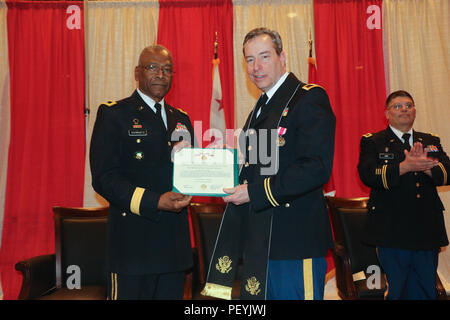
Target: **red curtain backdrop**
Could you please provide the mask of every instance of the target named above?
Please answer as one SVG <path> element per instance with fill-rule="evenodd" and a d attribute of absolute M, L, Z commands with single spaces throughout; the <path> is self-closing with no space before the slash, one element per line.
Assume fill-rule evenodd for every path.
<path fill-rule="evenodd" d="M 369 6 L 378 6 L 380 14 L 375 18 L 379 19 L 381 27 L 381 12 L 382 0 L 314 0 L 315 44 L 317 66 L 316 81 L 327 90 L 337 119 L 335 153 L 332 177 L 336 191 L 336 196 L 347 197 L 368 196 L 369 189 L 363 185 L 359 178 L 357 166 L 360 149 L 359 145 L 361 136 L 366 133 L 378 131 L 385 128 L 387 124 L 384 114 L 384 101 L 386 97 L 386 91 L 383 56 L 382 29 L 369 29 L 366 22 L 370 17 L 374 18 L 367 10 Z"/>
<path fill-rule="evenodd" d="M 7 20 L 11 87 L 11 129 L 4 217 L 4 225 L 0 255 L 1 277 L 5 299 L 17 299 L 22 278 L 13 267 L 19 260 L 42 254 L 54 253 L 54 228 L 52 206 L 83 206 L 85 144 L 84 109 L 84 53 L 83 2 L 75 2 L 28 1 L 26 2 L 8 2 Z M 75 6 L 72 11 L 67 12 L 68 6 Z"/>
<path fill-rule="evenodd" d="M 212 95 L 212 76 L 213 66 L 215 33 L 217 32 L 218 45 L 217 50 L 220 61 L 219 67 L 222 90 L 222 100 L 225 116 L 226 128 L 234 128 L 234 89 L 233 34 L 233 8 L 231 0 L 214 0 L 210 1 L 194 0 L 160 0 L 159 20 L 157 41 L 168 48 L 173 54 L 175 75 L 174 74 L 172 89 L 166 97 L 167 102 L 172 105 L 188 112 L 195 131 L 196 137 L 200 146 L 206 147 L 210 141 L 202 141 L 203 133 L 210 128 L 210 107 Z M 194 197 L 193 202 L 223 202 L 222 198 Z"/>
<path fill-rule="evenodd" d="M 209 129 L 210 121 L 210 107 L 212 95 L 212 61 L 214 57 L 214 51 L 215 31 L 218 36 L 218 57 L 220 61 L 220 74 L 222 89 L 223 104 L 227 128 L 234 128 L 234 89 L 233 56 L 233 9 L 231 0 L 215 0 L 211 1 L 193 0 L 160 0 L 158 35 L 158 43 L 167 47 L 173 54 L 175 74 L 173 78 L 173 86 L 166 98 L 169 104 L 184 109 L 189 115 L 194 126 L 196 121 L 201 121 L 203 127 L 196 126 L 196 137 L 201 146 L 209 145 L 208 141 L 202 142 L 202 134 Z"/>
<path fill-rule="evenodd" d="M 218 47 L 217 51 L 220 62 L 219 68 L 222 91 L 222 100 L 225 117 L 226 128 L 234 128 L 234 84 L 233 39 L 233 8 L 231 0 L 214 0 L 210 1 L 194 0 L 160 0 L 158 31 L 157 42 L 170 50 L 173 56 L 175 73 L 171 90 L 165 98 L 170 105 L 183 109 L 187 112 L 194 127 L 195 133 L 199 146 L 206 147 L 210 141 L 202 141 L 203 133 L 210 128 L 210 108 L 212 96 L 212 76 L 213 66 L 215 33 L 217 32 Z M 223 202 L 221 197 L 194 197 L 192 202 L 215 203 Z M 193 233 L 191 224 L 191 242 L 194 247 Z"/>

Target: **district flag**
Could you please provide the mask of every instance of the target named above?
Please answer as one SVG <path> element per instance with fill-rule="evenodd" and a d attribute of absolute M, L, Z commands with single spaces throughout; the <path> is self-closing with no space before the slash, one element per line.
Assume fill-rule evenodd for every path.
<path fill-rule="evenodd" d="M 317 75 L 317 66 L 316 59 L 314 58 L 312 53 L 313 49 L 313 42 L 310 31 L 310 38 L 308 41 L 309 45 L 308 68 L 308 83 L 312 83 L 316 84 L 318 82 Z M 335 276 L 335 268 L 333 259 L 331 251 L 328 251 L 326 258 L 327 263 L 326 282 Z M 325 196 L 335 196 L 336 192 L 333 177 L 331 174 L 330 180 L 324 185 L 323 190 Z"/>
<path fill-rule="evenodd" d="M 309 46 L 308 67 L 308 83 L 318 84 L 316 83 L 318 82 L 317 75 L 317 64 L 316 60 L 313 56 L 313 42 L 312 37 L 310 31 L 310 34 L 308 42 Z M 325 195 L 330 196 L 335 196 L 336 192 L 333 177 L 333 175 L 331 175 L 330 179 L 324 186 L 324 191 Z"/>
<path fill-rule="evenodd" d="M 219 70 L 220 59 L 216 58 L 212 60 L 213 66 L 212 79 L 213 83 L 212 90 L 212 94 L 210 110 L 210 130 L 211 142 L 215 144 L 223 145 L 226 141 L 225 136 L 226 130 L 225 117 L 222 100 L 222 93 L 220 77 Z"/>

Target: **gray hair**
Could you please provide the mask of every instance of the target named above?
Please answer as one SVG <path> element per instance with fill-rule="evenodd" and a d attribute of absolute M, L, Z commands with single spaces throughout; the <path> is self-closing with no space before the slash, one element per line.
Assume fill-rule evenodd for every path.
<path fill-rule="evenodd" d="M 264 35 L 268 35 L 272 40 L 277 55 L 280 55 L 282 51 L 282 42 L 281 37 L 277 31 L 268 29 L 269 28 L 261 27 L 260 28 L 256 28 L 247 33 L 247 34 L 244 39 L 243 46 L 244 48 L 246 44 L 246 43 L 252 39 L 258 36 Z"/>

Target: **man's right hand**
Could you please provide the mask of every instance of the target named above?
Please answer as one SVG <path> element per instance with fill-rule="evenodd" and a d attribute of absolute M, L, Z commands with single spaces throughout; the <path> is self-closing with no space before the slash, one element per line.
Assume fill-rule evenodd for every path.
<path fill-rule="evenodd" d="M 158 204 L 158 209 L 166 211 L 179 212 L 184 208 L 189 205 L 190 202 L 192 198 L 192 196 L 190 196 L 170 191 L 161 195 Z"/>

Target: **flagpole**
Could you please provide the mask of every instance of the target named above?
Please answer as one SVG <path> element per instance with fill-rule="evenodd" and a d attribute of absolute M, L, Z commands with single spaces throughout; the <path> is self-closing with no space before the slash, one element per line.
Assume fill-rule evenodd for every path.
<path fill-rule="evenodd" d="M 84 35 L 85 55 L 85 59 L 84 57 L 85 63 L 85 104 L 84 110 L 85 120 L 85 142 L 86 140 L 85 149 L 88 145 L 89 123 L 90 112 L 89 101 L 89 79 L 88 48 L 89 43 L 88 38 L 88 31 L 87 33 L 88 25 L 88 0 L 83 0 L 84 22 Z"/>

